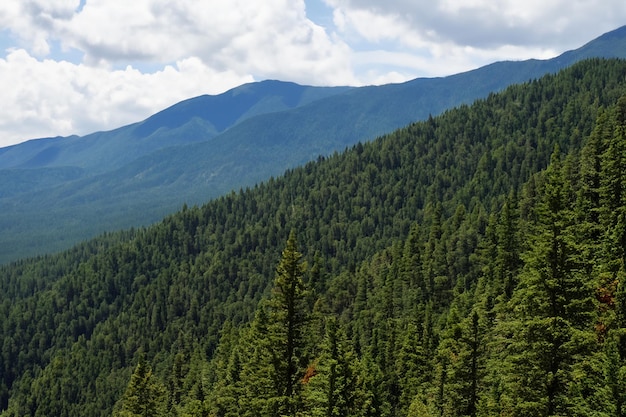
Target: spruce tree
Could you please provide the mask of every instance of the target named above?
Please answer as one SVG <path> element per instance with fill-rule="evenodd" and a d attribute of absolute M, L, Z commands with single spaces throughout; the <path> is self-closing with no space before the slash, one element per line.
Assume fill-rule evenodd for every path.
<path fill-rule="evenodd" d="M 417 324 L 413 322 L 409 322 L 404 327 L 401 334 L 400 349 L 397 357 L 395 366 L 399 381 L 398 381 L 400 388 L 399 404 L 398 408 L 404 411 L 408 410 L 409 406 L 417 395 L 424 392 L 425 387 L 429 385 L 431 375 L 432 363 L 432 359 L 425 354 L 421 338 L 421 333 Z"/>
<path fill-rule="evenodd" d="M 229 407 L 226 403 L 224 409 L 229 413 L 217 415 L 236 415 L 248 417 L 271 417 L 280 415 L 279 407 L 284 401 L 279 390 L 276 365 L 278 353 L 273 346 L 273 340 L 270 336 L 270 321 L 266 303 L 262 302 L 257 311 L 254 321 L 242 339 L 241 346 L 234 350 L 235 356 L 240 349 L 244 362 L 240 375 L 234 370 L 230 385 L 227 392 L 231 393 L 233 401 Z M 233 405 L 239 406 L 237 410 L 233 410 Z"/>
<path fill-rule="evenodd" d="M 586 260 L 581 258 L 580 242 L 572 209 L 574 197 L 570 185 L 566 180 L 557 148 L 546 172 L 542 195 L 536 210 L 538 222 L 530 238 L 530 251 L 524 256 L 525 264 L 511 302 L 512 318 L 506 325 L 513 335 L 507 351 L 506 393 L 512 413 L 520 416 L 601 415 L 607 409 L 602 391 L 602 374 L 597 365 L 600 361 L 597 340 L 594 328 L 596 315 L 595 290 L 593 283 L 586 273 Z M 593 390 L 592 386 L 601 386 L 600 390 Z"/>
<path fill-rule="evenodd" d="M 295 232 L 291 231 L 289 237 L 276 271 L 276 275 L 270 299 L 261 302 L 254 321 L 245 339 L 243 353 L 246 355 L 239 382 L 245 391 L 240 401 L 241 415 L 260 416 L 295 416 L 302 407 L 302 379 L 305 375 L 310 359 L 307 343 L 306 330 L 310 316 L 306 302 L 307 294 L 303 278 L 306 270 L 306 264 L 302 259 L 302 254 L 298 251 Z"/>
<path fill-rule="evenodd" d="M 282 258 L 277 268 L 277 273 L 271 299 L 269 305 L 269 336 L 275 352 L 274 360 L 275 376 L 275 382 L 278 396 L 283 398 L 279 413 L 287 415 L 295 415 L 297 408 L 300 383 L 307 365 L 308 359 L 306 355 L 305 336 L 305 328 L 310 317 L 306 303 L 306 291 L 303 279 L 306 269 L 306 265 L 302 260 L 302 254 L 298 251 L 295 233 L 292 229 L 285 248 L 282 253 Z"/>
<path fill-rule="evenodd" d="M 166 399 L 164 386 L 161 383 L 153 374 L 151 367 L 142 356 L 133 373 L 130 381 L 122 398 L 119 410 L 113 414 L 117 417 L 157 417 L 165 415 L 165 403 Z"/>
<path fill-rule="evenodd" d="M 302 381 L 304 388 L 305 414 L 310 416 L 329 417 L 344 417 L 361 415 L 363 406 L 367 397 L 364 392 L 364 388 L 358 372 L 358 360 L 349 345 L 344 332 L 335 317 L 331 316 L 326 319 L 326 335 L 323 343 L 322 354 L 308 368 Z"/>
<path fill-rule="evenodd" d="M 520 243 L 518 230 L 519 226 L 518 224 L 519 220 L 517 206 L 517 198 L 512 192 L 507 199 L 500 213 L 499 223 L 496 227 L 497 245 L 497 249 L 495 264 L 496 274 L 496 278 L 500 283 L 504 285 L 504 294 L 509 300 L 516 284 L 515 280 L 519 269 L 521 265 L 521 259 L 519 258 L 520 248 Z"/>
<path fill-rule="evenodd" d="M 478 413 L 479 397 L 481 393 L 484 375 L 484 350 L 485 324 L 477 309 L 473 311 L 465 318 L 460 317 L 456 305 L 453 305 L 448 313 L 446 329 L 442 335 L 437 354 L 437 373 L 434 385 L 438 387 L 434 396 L 441 415 L 453 417 L 468 416 L 475 417 Z"/>
<path fill-rule="evenodd" d="M 420 313 L 420 308 L 423 308 L 424 303 L 429 294 L 428 293 L 429 289 L 424 277 L 422 269 L 422 259 L 423 245 L 420 240 L 419 227 L 415 222 L 411 227 L 407 238 L 404 243 L 402 258 L 401 272 L 404 295 L 403 309 L 416 315 Z"/>
<path fill-rule="evenodd" d="M 207 401 L 211 414 L 221 417 L 233 417 L 243 415 L 239 406 L 248 406 L 244 389 L 240 381 L 244 372 L 250 373 L 250 369 L 244 369 L 244 362 L 243 357 L 252 358 L 254 353 L 249 347 L 248 341 L 244 336 L 250 333 L 249 329 L 241 330 L 233 327 L 231 322 L 227 320 L 221 331 L 220 341 L 211 362 L 211 375 L 214 380 Z M 254 329 L 259 319 L 257 313 L 252 326 Z M 247 364 L 259 363 L 256 357 Z"/>
<path fill-rule="evenodd" d="M 604 234 L 603 268 L 599 291 L 600 299 L 606 312 L 606 332 L 607 370 L 608 382 L 612 395 L 612 401 L 616 411 L 615 415 L 621 417 L 626 416 L 626 385 L 624 381 L 626 374 L 626 96 L 622 96 L 612 110 L 610 119 L 603 124 L 609 127 L 604 130 L 609 132 L 604 135 L 604 151 L 601 156 L 602 172 L 601 170 L 599 193 L 601 202 L 600 217 Z"/>

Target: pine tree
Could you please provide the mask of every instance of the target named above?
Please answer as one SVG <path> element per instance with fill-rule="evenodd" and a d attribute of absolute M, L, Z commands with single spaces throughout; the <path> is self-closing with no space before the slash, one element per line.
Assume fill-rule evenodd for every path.
<path fill-rule="evenodd" d="M 626 174 L 625 170 L 626 164 L 626 118 L 626 95 L 619 100 L 617 104 L 612 110 L 612 117 L 606 121 L 600 119 L 600 123 L 604 121 L 603 138 L 603 143 L 604 151 L 601 157 L 602 174 L 600 180 L 600 193 L 605 209 L 603 215 L 613 217 L 613 223 L 615 221 L 613 216 L 619 215 L 615 211 L 621 209 L 626 190 L 624 187 Z"/>
<path fill-rule="evenodd" d="M 241 330 L 233 327 L 231 322 L 227 321 L 222 328 L 220 340 L 211 364 L 211 374 L 214 379 L 207 401 L 212 414 L 221 417 L 235 417 L 243 414 L 240 408 L 241 404 L 248 406 L 241 381 L 244 372 L 250 373 L 250 369 L 244 369 L 244 354 L 251 359 L 247 364 L 255 364 L 259 362 L 244 336 L 250 333 L 249 329 Z M 259 309 L 251 327 L 257 329 L 261 309 Z"/>
<path fill-rule="evenodd" d="M 608 382 L 612 395 L 612 401 L 616 411 L 615 415 L 621 417 L 626 416 L 626 385 L 624 381 L 626 374 L 626 96 L 622 96 L 612 110 L 611 117 L 605 124 L 611 132 L 604 135 L 605 148 L 601 158 L 602 169 L 600 177 L 599 193 L 601 202 L 600 215 L 603 230 L 605 230 L 603 258 L 601 264 L 604 267 L 599 289 L 599 293 L 603 307 L 607 310 L 606 317 L 607 341 L 606 345 L 607 355 Z"/>
<path fill-rule="evenodd" d="M 395 365 L 400 387 L 399 408 L 402 411 L 407 411 L 411 403 L 418 394 L 422 392 L 429 383 L 432 367 L 431 358 L 426 355 L 422 345 L 421 334 L 415 322 L 408 322 L 401 333 L 401 344 Z"/>
<path fill-rule="evenodd" d="M 590 391 L 591 386 L 602 386 L 602 373 L 595 364 L 600 363 L 597 340 L 594 328 L 596 314 L 595 289 L 592 282 L 585 273 L 585 259 L 581 259 L 576 224 L 573 213 L 573 193 L 565 177 L 557 148 L 546 171 L 542 197 L 537 208 L 538 223 L 534 232 L 530 237 L 531 247 L 525 258 L 526 263 L 511 301 L 512 321 L 506 324 L 512 332 L 512 340 L 508 348 L 507 368 L 511 373 L 506 376 L 507 393 L 514 415 L 525 416 L 585 415 L 601 415 L 606 409 L 603 392 Z"/>
<path fill-rule="evenodd" d="M 413 224 L 410 229 L 409 234 L 404 244 L 402 259 L 401 273 L 402 277 L 404 296 L 405 301 L 403 307 L 404 311 L 410 311 L 414 314 L 416 319 L 419 312 L 419 308 L 422 307 L 428 296 L 429 289 L 424 277 L 422 269 L 422 259 L 423 245 L 420 239 L 419 232 L 419 228 L 417 224 Z"/>
<path fill-rule="evenodd" d="M 594 260 L 592 271 L 597 277 L 596 287 L 600 316 L 596 327 L 599 338 L 605 342 L 606 362 L 604 367 L 615 413 L 619 417 L 626 416 L 626 397 L 624 379 L 626 372 L 626 329 L 625 299 L 624 292 L 626 275 L 624 271 L 626 260 L 626 96 L 622 96 L 613 107 L 599 114 L 594 130 L 583 150 L 583 171 L 581 193 L 581 204 L 582 221 L 578 222 L 586 229 L 591 242 L 586 249 Z"/>
<path fill-rule="evenodd" d="M 283 398 L 279 413 L 287 415 L 295 415 L 298 405 L 298 399 L 300 383 L 308 362 L 306 355 L 305 336 L 305 330 L 309 315 L 306 303 L 306 291 L 303 279 L 306 269 L 306 265 L 302 260 L 302 256 L 297 247 L 295 232 L 292 229 L 285 248 L 282 253 L 282 259 L 278 265 L 274 288 L 269 305 L 269 334 L 275 354 L 274 361 L 274 366 L 276 374 L 275 384 L 277 389 L 277 396 Z"/>
<path fill-rule="evenodd" d="M 477 309 L 473 311 L 465 318 L 459 316 L 456 305 L 452 305 L 447 318 L 448 323 L 442 335 L 437 355 L 437 366 L 438 372 L 435 383 L 439 388 L 435 396 L 437 398 L 436 402 L 442 416 L 466 416 L 475 417 L 478 412 L 479 398 L 484 376 L 484 350 L 485 324 Z"/>
<path fill-rule="evenodd" d="M 367 397 L 364 393 L 364 388 L 358 373 L 358 360 L 349 345 L 345 335 L 336 318 L 331 316 L 326 319 L 326 335 L 324 340 L 322 354 L 308 368 L 302 381 L 304 388 L 303 394 L 305 405 L 306 415 L 324 417 L 344 417 L 361 415 L 363 406 Z"/>
<path fill-rule="evenodd" d="M 613 415 L 617 417 L 622 417 L 626 416 L 626 366 L 620 352 L 620 345 L 626 337 L 626 329 L 622 328 L 620 329 L 611 331 L 607 340 L 605 349 L 606 351 L 606 362 L 605 366 L 606 372 L 606 380 L 608 388 L 610 391 L 610 401 L 612 402 L 614 409 Z"/>
<path fill-rule="evenodd" d="M 520 249 L 517 203 L 515 195 L 510 194 L 501 210 L 498 224 L 496 227 L 497 244 L 495 266 L 495 272 L 497 281 L 504 285 L 504 294 L 509 300 L 516 284 L 515 280 L 519 269 L 522 263 L 519 257 Z"/>
<path fill-rule="evenodd" d="M 260 416 L 295 416 L 302 407 L 301 391 L 303 378 L 310 360 L 306 331 L 310 316 L 306 302 L 307 294 L 303 279 L 307 266 L 302 260 L 302 255 L 297 248 L 295 232 L 291 231 L 276 272 L 271 298 L 260 303 L 254 322 L 245 338 L 244 347 L 245 362 L 242 368 L 240 383 L 244 390 L 240 403 L 241 415 Z"/>
<path fill-rule="evenodd" d="M 423 262 L 425 286 L 426 289 L 425 294 L 426 300 L 434 302 L 435 311 L 439 311 L 443 297 L 439 290 L 445 287 L 448 279 L 447 275 L 445 249 L 442 239 L 443 234 L 442 227 L 442 206 L 439 204 L 432 209 L 431 218 L 431 223 L 429 231 L 429 236 L 423 256 Z"/>
<path fill-rule="evenodd" d="M 233 354 L 237 355 L 240 350 L 244 361 L 240 374 L 233 368 L 231 372 L 231 382 L 227 387 L 227 391 L 231 396 L 231 401 L 223 406 L 225 413 L 220 415 L 238 415 L 248 417 L 269 417 L 280 416 L 279 407 L 283 401 L 279 391 L 278 378 L 276 367 L 277 357 L 270 334 L 270 321 L 266 303 L 261 303 L 256 313 L 254 321 L 241 340 L 241 346 L 235 349 Z M 235 405 L 238 409 L 232 410 Z"/>
<path fill-rule="evenodd" d="M 119 410 L 114 415 L 118 417 L 156 417 L 165 415 L 165 388 L 161 383 L 153 374 L 150 365 L 141 357 L 131 377 L 131 379 L 123 396 Z"/>

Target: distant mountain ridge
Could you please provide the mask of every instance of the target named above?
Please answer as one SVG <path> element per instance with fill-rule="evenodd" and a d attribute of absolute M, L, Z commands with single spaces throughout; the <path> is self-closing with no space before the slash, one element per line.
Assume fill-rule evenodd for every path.
<path fill-rule="evenodd" d="M 199 204 L 233 190 L 252 185 L 316 158 L 373 138 L 462 104 L 467 104 L 512 85 L 556 72 L 586 58 L 626 58 L 626 26 L 601 36 L 580 48 L 549 60 L 508 61 L 496 63 L 471 71 L 443 78 L 420 78 L 400 84 L 363 87 L 312 87 L 277 81 L 265 81 L 243 85 L 220 95 L 191 98 L 161 111 L 143 121 L 106 132 L 99 132 L 81 137 L 39 139 L 0 149 L 0 262 L 62 249 L 101 232 L 148 224 L 177 209 L 184 203 Z"/>
<path fill-rule="evenodd" d="M 109 171 L 137 158 L 163 148 L 208 140 L 218 135 L 232 126 L 251 117 L 295 108 L 323 98 L 347 91 L 351 87 L 313 87 L 303 86 L 293 83 L 267 80 L 243 85 L 216 96 L 205 95 L 185 100 L 161 111 L 143 121 L 110 131 L 93 133 L 82 137 L 76 136 L 38 139 L 0 149 L 0 169 L 15 168 L 35 168 L 67 166 L 76 166 L 91 172 Z"/>
<path fill-rule="evenodd" d="M 105 417 L 140 414 L 140 409 L 125 406 L 136 397 L 138 380 L 150 392 L 138 401 L 153 404 L 154 415 L 272 415 L 270 402 L 281 402 L 285 392 L 258 391 L 260 386 L 274 387 L 277 370 L 292 359 L 274 354 L 288 336 L 285 304 L 276 304 L 277 295 L 292 300 L 293 310 L 309 324 L 299 330 L 297 377 L 287 377 L 300 387 L 291 394 L 292 403 L 307 404 L 306 389 L 324 387 L 311 405 L 328 404 L 327 398 L 339 391 L 344 404 L 373 404 L 377 408 L 345 407 L 342 415 L 391 417 L 414 415 L 472 415 L 459 399 L 472 397 L 480 416 L 501 416 L 503 408 L 525 415 L 547 415 L 545 380 L 554 371 L 552 358 L 561 354 L 558 415 L 614 415 L 622 402 L 623 378 L 607 376 L 606 370 L 624 369 L 626 362 L 615 349 L 626 326 L 617 316 L 626 296 L 618 282 L 624 255 L 622 217 L 625 206 L 618 190 L 626 188 L 617 149 L 624 149 L 626 60 L 591 60 L 466 106 L 462 106 L 324 159 L 306 164 L 251 189 L 212 200 L 201 207 L 183 208 L 152 227 L 102 235 L 61 253 L 0 267 L 0 416 Z M 341 368 L 337 391 L 317 384 L 334 364 Z M 132 371 L 145 361 L 154 372 L 148 381 Z M 339 325 L 341 342 L 335 343 L 327 329 Z M 328 410 L 306 407 L 301 414 L 326 415 Z M 58 189 L 56 199 L 79 198 Z M 286 269 L 299 279 L 284 281 Z M 480 372 L 470 372 L 472 365 L 479 364 Z M 365 400 L 351 401 L 355 392 Z M 285 292 L 285 282 L 296 284 Z M 304 385 L 302 375 L 312 376 Z M 197 151 L 201 144 L 187 145 Z"/>

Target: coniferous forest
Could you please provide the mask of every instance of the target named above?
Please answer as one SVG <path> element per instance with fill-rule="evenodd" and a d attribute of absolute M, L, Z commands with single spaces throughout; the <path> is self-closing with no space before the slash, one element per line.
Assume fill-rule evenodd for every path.
<path fill-rule="evenodd" d="M 589 60 L 556 74 L 530 81 L 363 144 L 294 169 L 254 187 L 226 195 L 199 207 L 186 207 L 151 227 L 106 234 L 59 254 L 20 261 L 0 268 L 0 416 L 545 416 L 626 416 L 626 60 Z"/>

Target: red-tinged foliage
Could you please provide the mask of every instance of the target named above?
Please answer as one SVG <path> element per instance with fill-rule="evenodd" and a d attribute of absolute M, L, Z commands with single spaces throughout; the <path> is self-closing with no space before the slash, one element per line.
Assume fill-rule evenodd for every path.
<path fill-rule="evenodd" d="M 615 295 L 617 288 L 617 280 L 614 281 L 607 283 L 607 285 L 599 287 L 596 291 L 596 296 L 601 305 L 600 306 L 601 311 L 606 311 L 615 308 Z"/>
<path fill-rule="evenodd" d="M 313 363 L 308 366 L 304 375 L 301 381 L 303 385 L 308 384 L 311 378 L 317 375 L 316 363 Z"/>

